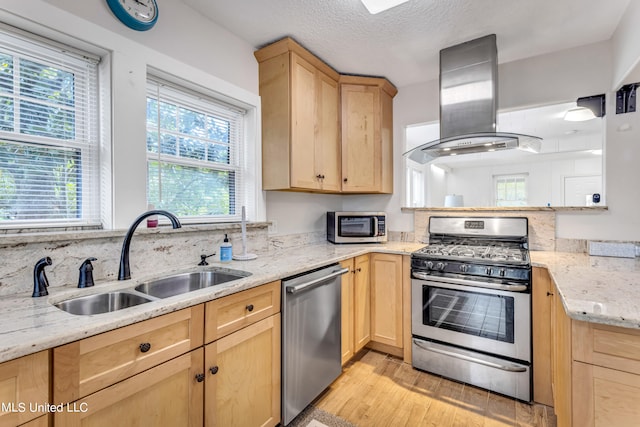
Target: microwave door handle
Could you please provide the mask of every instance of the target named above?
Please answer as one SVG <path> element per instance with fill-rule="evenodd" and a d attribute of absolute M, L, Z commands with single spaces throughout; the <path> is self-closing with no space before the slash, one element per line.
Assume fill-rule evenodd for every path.
<path fill-rule="evenodd" d="M 377 216 L 373 216 L 373 225 L 374 227 L 372 237 L 378 236 L 379 229 L 378 227 L 379 221 L 378 223 L 378 218 Z"/>

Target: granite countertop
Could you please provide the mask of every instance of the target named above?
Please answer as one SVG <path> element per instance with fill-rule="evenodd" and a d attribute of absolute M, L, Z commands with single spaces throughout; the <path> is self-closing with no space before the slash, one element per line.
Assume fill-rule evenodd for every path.
<path fill-rule="evenodd" d="M 89 316 L 72 315 L 55 308 L 53 304 L 73 297 L 131 288 L 154 277 L 148 276 L 138 277 L 132 272 L 133 279 L 125 281 L 99 282 L 92 288 L 80 289 L 73 286 L 52 288 L 48 297 L 31 298 L 30 294 L 19 294 L 0 298 L 0 362 L 9 360 L 188 307 L 359 255 L 374 252 L 408 254 L 426 245 L 419 243 L 390 242 L 385 244 L 353 245 L 334 245 L 327 243 L 288 249 L 275 250 L 250 261 L 234 261 L 222 264 L 213 262 L 207 267 L 197 267 L 204 269 L 218 267 L 248 271 L 251 276 L 221 285 L 147 303 L 115 312 Z M 557 285 L 567 314 L 573 319 L 631 328 L 640 329 L 640 260 L 589 256 L 584 254 L 532 251 L 531 256 L 533 266 L 547 267 L 553 280 Z M 164 271 L 163 276 L 181 271 Z"/>
<path fill-rule="evenodd" d="M 75 286 L 50 288 L 48 297 L 32 298 L 30 293 L 0 297 L 0 362 L 9 360 L 74 341 L 218 298 L 237 292 L 363 254 L 374 252 L 408 254 L 426 245 L 418 243 L 389 242 L 384 244 L 352 245 L 335 245 L 326 243 L 289 249 L 278 249 L 250 261 L 213 262 L 207 267 L 195 267 L 189 271 L 218 267 L 251 272 L 251 276 L 216 286 L 154 301 L 114 312 L 88 316 L 69 314 L 55 307 L 55 303 L 75 297 L 118 290 L 131 289 L 140 283 L 155 278 L 151 276 L 136 277 L 136 272 L 132 271 L 132 279 L 123 281 L 97 282 L 93 288 L 79 289 Z M 185 271 L 185 270 L 164 271 L 162 276 Z"/>
<path fill-rule="evenodd" d="M 570 318 L 577 320 L 635 329 L 640 329 L 640 258 L 620 258 L 596 256 L 585 254 L 554 252 L 530 251 L 532 265 L 548 268 L 550 274 L 559 291 L 565 310 Z"/>

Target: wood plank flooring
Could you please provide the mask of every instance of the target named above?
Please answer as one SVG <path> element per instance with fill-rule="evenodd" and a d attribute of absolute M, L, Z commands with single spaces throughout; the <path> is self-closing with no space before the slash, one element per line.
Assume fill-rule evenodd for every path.
<path fill-rule="evenodd" d="M 556 427 L 556 419 L 552 408 L 537 404 L 530 405 L 468 385 L 416 370 L 394 357 L 371 350 L 365 349 L 346 365 L 341 376 L 314 402 L 315 406 L 361 427 L 374 426 L 384 426 L 483 427 L 502 427 L 507 426 L 530 427 Z"/>

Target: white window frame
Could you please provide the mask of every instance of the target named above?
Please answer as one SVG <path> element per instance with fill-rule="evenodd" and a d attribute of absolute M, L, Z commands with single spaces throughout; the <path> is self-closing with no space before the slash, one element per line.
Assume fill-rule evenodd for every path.
<path fill-rule="evenodd" d="M 511 174 L 493 175 L 493 197 L 494 205 L 498 207 L 513 207 L 528 206 L 529 190 L 529 186 L 528 173 L 515 173 Z M 513 198 L 498 199 L 499 195 L 498 189 L 498 185 L 501 181 L 505 183 L 509 181 L 523 181 L 525 195 L 524 199 L 516 199 L 515 193 Z"/>
<path fill-rule="evenodd" d="M 230 145 L 230 159 L 229 164 L 217 163 L 164 154 L 147 150 L 147 157 L 146 166 L 148 171 L 149 161 L 155 161 L 191 167 L 205 168 L 214 171 L 232 171 L 234 175 L 234 188 L 230 190 L 234 195 L 233 213 L 228 215 L 185 216 L 177 213 L 183 223 L 203 223 L 236 222 L 241 220 L 242 214 L 242 207 L 246 206 L 251 216 L 255 215 L 254 189 L 256 185 L 252 181 L 254 162 L 252 157 L 247 155 L 248 148 L 247 121 L 250 114 L 238 103 L 229 102 L 228 98 L 212 92 L 190 82 L 175 78 L 167 79 L 166 74 L 151 70 L 147 76 L 147 97 L 166 99 L 178 105 L 202 112 L 208 112 L 209 106 L 214 105 L 216 109 L 228 110 L 230 115 L 238 115 L 238 120 L 232 132 L 234 141 Z M 158 120 L 156 130 L 160 133 L 160 121 Z M 154 200 L 148 200 L 148 204 L 153 204 Z M 147 175 L 147 186 L 150 179 Z M 152 129 L 148 125 L 147 130 Z"/>
<path fill-rule="evenodd" d="M 80 98 L 76 91 L 75 110 L 76 123 L 83 123 L 75 129 L 75 137 L 71 139 L 58 139 L 50 137 L 23 133 L 19 131 L 0 131 L 0 138 L 18 144 L 46 147 L 56 150 L 79 150 L 82 161 L 82 168 L 79 175 L 81 184 L 79 218 L 54 219 L 40 218 L 0 221 L 0 229 L 32 229 L 45 228 L 49 229 L 64 228 L 100 228 L 102 224 L 102 207 L 105 196 L 101 190 L 100 177 L 101 128 L 100 123 L 100 111 L 104 101 L 101 97 L 101 85 L 104 81 L 103 68 L 100 63 L 101 57 L 62 43 L 46 38 L 0 23 L 0 30 L 3 34 L 2 52 L 17 58 L 21 58 L 43 64 L 81 76 L 87 86 L 85 96 Z M 15 106 L 21 97 L 14 84 L 13 93 L 4 93 L 1 95 L 13 97 Z M 88 65 L 88 70 L 85 74 L 79 69 Z M 14 124 L 17 119 L 14 115 Z"/>

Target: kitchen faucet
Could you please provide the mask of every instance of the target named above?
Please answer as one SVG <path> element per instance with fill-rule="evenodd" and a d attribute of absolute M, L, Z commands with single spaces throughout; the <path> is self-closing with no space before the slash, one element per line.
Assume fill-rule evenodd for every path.
<path fill-rule="evenodd" d="M 52 265 L 52 260 L 48 256 L 41 259 L 35 264 L 34 271 L 34 289 L 32 297 L 39 297 L 48 295 L 47 287 L 49 286 L 48 280 L 45 273 L 45 267 Z"/>
<path fill-rule="evenodd" d="M 181 224 L 177 217 L 169 212 L 164 210 L 150 210 L 139 216 L 132 224 L 127 232 L 123 243 L 118 276 L 118 280 L 126 280 L 131 278 L 130 273 L 129 252 L 131 240 L 134 232 L 138 225 L 147 217 L 155 215 L 161 215 L 167 217 L 171 222 L 174 229 L 181 228 Z"/>

